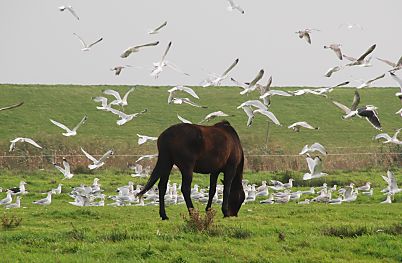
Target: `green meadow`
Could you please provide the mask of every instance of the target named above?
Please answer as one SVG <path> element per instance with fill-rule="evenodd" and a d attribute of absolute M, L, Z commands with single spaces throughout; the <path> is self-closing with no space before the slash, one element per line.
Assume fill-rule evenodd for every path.
<path fill-rule="evenodd" d="M 137 87 L 129 97 L 125 112 L 132 113 L 148 108 L 148 112 L 120 127 L 116 123 L 117 117 L 110 113 L 97 110 L 91 97 L 102 95 L 102 90 L 112 88 L 122 93 L 128 91 L 128 86 L 18 85 L 0 85 L 0 107 L 24 100 L 24 105 L 12 110 L 0 112 L 0 147 L 1 155 L 0 188 L 16 187 L 21 180 L 26 180 L 29 193 L 21 198 L 23 208 L 7 210 L 1 207 L 0 244 L 1 262 L 402 262 L 402 194 L 396 194 L 392 204 L 380 204 L 386 197 L 379 191 L 387 185 L 380 175 L 385 175 L 387 168 L 391 168 L 402 186 L 401 147 L 375 142 L 372 137 L 379 133 L 365 119 L 341 120 L 342 112 L 332 104 L 330 98 L 350 106 L 355 90 L 343 88 L 334 90 L 327 98 L 310 95 L 289 98 L 273 97 L 271 110 L 284 126 L 277 126 L 267 122 L 263 116 L 256 116 L 252 127 L 246 127 L 247 118 L 244 112 L 235 108 L 244 101 L 257 98 L 257 93 L 241 97 L 239 88 L 231 87 L 194 88 L 200 98 L 196 102 L 209 108 L 201 109 L 185 105 L 167 105 L 168 87 Z M 67 203 L 74 200 L 68 195 L 72 188 L 81 184 L 91 184 L 94 178 L 98 177 L 106 196 L 116 195 L 116 188 L 132 181 L 136 184 L 144 184 L 146 179 L 131 178 L 126 162 L 134 162 L 136 157 L 130 156 L 121 161 L 118 156 L 110 158 L 101 169 L 91 172 L 85 168 L 88 162 L 82 158 L 79 146 L 91 153 L 102 154 L 112 147 L 117 155 L 134 155 L 157 152 L 155 142 L 138 146 L 136 133 L 157 136 L 170 125 L 178 123 L 177 114 L 195 123 L 200 122 L 208 113 L 219 110 L 230 115 L 227 119 L 239 133 L 248 161 L 245 177 L 250 184 L 272 179 L 286 181 L 290 178 L 296 179 L 294 191 L 324 184 L 346 186 L 352 182 L 359 186 L 370 180 L 375 191 L 372 197 L 359 195 L 356 202 L 338 205 L 320 204 L 299 205 L 293 202 L 283 205 L 262 205 L 257 201 L 243 205 L 237 218 L 223 218 L 219 205 L 212 205 L 217 212 L 211 229 L 199 232 L 192 229 L 183 220 L 188 214 L 185 205 L 167 206 L 169 221 L 160 221 L 157 206 L 97 207 L 76 207 Z M 379 115 L 384 131 L 390 134 L 401 127 L 401 118 L 394 113 L 401 107 L 393 88 L 361 89 L 361 105 L 372 104 L 379 108 Z M 304 158 L 296 156 L 303 146 L 318 141 L 324 145 L 330 154 L 324 160 L 324 171 L 327 166 L 328 177 L 306 182 L 301 179 L 307 168 Z M 62 181 L 62 175 L 51 166 L 54 156 L 77 155 L 73 161 L 74 178 Z M 61 135 L 62 130 L 51 123 L 49 117 L 73 128 L 84 115 L 88 115 L 88 121 L 78 131 L 77 136 L 67 138 Z M 20 144 L 15 152 L 8 153 L 9 141 L 16 137 L 31 137 L 43 146 L 43 150 Z M 44 193 L 55 187 L 63 182 L 63 194 L 53 196 L 52 204 L 46 207 L 33 205 L 32 201 L 45 197 Z M 286 127 L 292 123 L 304 120 L 321 129 L 296 133 Z M 196 174 L 192 182 L 206 188 L 209 183 L 209 176 Z M 180 175 L 175 170 L 170 181 L 180 183 Z M 255 159 L 260 155 L 285 155 L 269 159 Z M 8 226 L 8 220 L 13 218 L 21 222 L 16 226 Z M 30 156 L 44 156 L 38 166 Z M 196 206 L 204 216 L 205 205 L 195 202 Z M 384 159 L 380 156 L 393 152 Z M 297 88 L 280 88 L 293 91 Z M 310 194 L 301 198 L 313 198 Z M 105 204 L 113 202 L 106 198 Z"/>

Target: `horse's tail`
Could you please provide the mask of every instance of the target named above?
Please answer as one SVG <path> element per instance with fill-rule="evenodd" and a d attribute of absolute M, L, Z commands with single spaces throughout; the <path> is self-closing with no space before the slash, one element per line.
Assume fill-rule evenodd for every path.
<path fill-rule="evenodd" d="M 154 184 L 162 177 L 170 176 L 169 175 L 172 168 L 173 164 L 169 157 L 167 153 L 163 151 L 159 151 L 158 155 L 158 159 L 154 169 L 153 170 L 148 181 L 144 187 L 144 188 L 136 195 L 140 197 L 153 187 Z"/>

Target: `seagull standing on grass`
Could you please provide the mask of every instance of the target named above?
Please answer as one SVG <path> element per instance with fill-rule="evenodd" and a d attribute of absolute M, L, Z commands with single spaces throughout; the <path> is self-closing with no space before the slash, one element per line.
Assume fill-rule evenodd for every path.
<path fill-rule="evenodd" d="M 20 208 L 21 204 L 20 202 L 21 198 L 22 197 L 18 196 L 17 195 L 15 203 L 11 203 L 6 205 L 5 206 L 6 209 L 19 208 Z"/>
<path fill-rule="evenodd" d="M 33 204 L 42 205 L 50 205 L 52 200 L 52 191 L 51 191 L 47 193 L 47 197 L 39 200 L 37 201 L 33 201 Z"/>
<path fill-rule="evenodd" d="M 155 41 L 157 42 L 153 42 L 145 44 L 133 46 L 126 49 L 120 56 L 122 58 L 127 58 L 130 54 L 138 52 L 142 49 L 146 47 L 155 46 L 159 44 L 159 41 Z"/>
<path fill-rule="evenodd" d="M 82 119 L 72 130 L 68 128 L 68 127 L 63 124 L 58 122 L 51 119 L 50 120 L 52 123 L 60 128 L 64 129 L 66 132 L 61 134 L 67 137 L 71 136 L 75 136 L 77 134 L 77 130 L 80 126 L 86 122 L 87 118 L 86 114 Z"/>
<path fill-rule="evenodd" d="M 7 190 L 7 194 L 5 198 L 1 200 L 0 201 L 0 205 L 6 205 L 11 203 L 12 201 L 12 192 L 11 190 Z"/>
<path fill-rule="evenodd" d="M 63 168 L 55 163 L 53 164 L 56 169 L 60 171 L 63 175 L 64 176 L 63 180 L 66 179 L 70 179 L 75 175 L 71 173 L 70 169 L 70 165 L 66 159 L 66 158 L 63 157 Z"/>
<path fill-rule="evenodd" d="M 78 20 L 79 20 L 79 18 L 75 11 L 74 10 L 71 5 L 67 6 L 60 6 L 59 9 L 61 12 L 67 10 Z"/>
<path fill-rule="evenodd" d="M 114 150 L 109 150 L 98 160 L 88 153 L 82 148 L 81 149 L 81 150 L 86 156 L 89 159 L 94 163 L 87 166 L 91 170 L 96 169 L 104 165 L 105 162 L 107 158 L 114 154 L 113 151 Z"/>
<path fill-rule="evenodd" d="M 14 195 L 25 194 L 29 193 L 26 190 L 25 185 L 28 184 L 24 181 L 22 181 L 20 182 L 18 187 L 11 188 L 8 190 L 12 191 L 13 196 Z"/>
<path fill-rule="evenodd" d="M 18 142 L 26 142 L 38 148 L 42 149 L 42 147 L 36 143 L 36 142 L 29 138 L 26 138 L 18 137 L 10 141 L 11 142 L 9 150 L 9 152 L 14 151 L 16 147 L 15 144 Z"/>
<path fill-rule="evenodd" d="M 313 129 L 319 130 L 318 129 L 320 128 L 318 127 L 314 127 L 309 124 L 308 123 L 304 121 L 299 121 L 301 122 L 296 122 L 292 124 L 289 126 L 288 127 L 288 128 L 294 130 L 292 131 L 299 132 L 300 130 L 300 128 Z"/>
<path fill-rule="evenodd" d="M 167 21 L 165 21 L 165 22 L 161 24 L 161 25 L 154 29 L 149 31 L 148 34 L 158 34 L 160 29 L 161 29 L 167 25 Z"/>
<path fill-rule="evenodd" d="M 100 42 L 104 39 L 102 38 L 101 38 L 92 43 L 88 45 L 86 43 L 80 36 L 75 33 L 73 33 L 80 41 L 83 47 L 81 50 L 84 51 L 88 51 L 92 48 L 91 47 Z"/>

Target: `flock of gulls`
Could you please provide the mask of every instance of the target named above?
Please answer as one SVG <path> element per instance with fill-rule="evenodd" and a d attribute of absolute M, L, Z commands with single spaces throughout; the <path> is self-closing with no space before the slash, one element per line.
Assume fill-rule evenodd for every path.
<path fill-rule="evenodd" d="M 201 82 L 201 87 L 218 86 L 230 76 L 230 80 L 240 89 L 239 96 L 252 96 L 257 93 L 257 98 L 243 101 L 236 109 L 243 110 L 247 117 L 246 125 L 251 127 L 256 114 L 260 114 L 266 117 L 269 122 L 282 127 L 281 122 L 270 109 L 274 96 L 291 97 L 302 96 L 308 94 L 328 98 L 328 94 L 340 87 L 351 83 L 347 81 L 333 86 L 311 89 L 306 88 L 293 91 L 277 90 L 271 88 L 273 77 L 269 77 L 265 84 L 261 84 L 265 72 L 263 68 L 249 81 L 238 81 L 230 74 L 240 61 L 237 57 L 222 74 L 210 73 L 208 77 Z M 374 193 L 369 182 L 365 185 L 355 188 L 353 184 L 337 190 L 336 185 L 329 187 L 325 184 L 317 190 L 313 188 L 307 191 L 300 191 L 292 192 L 293 178 L 287 183 L 276 181 L 271 181 L 272 186 L 263 181 L 260 186 L 244 183 L 246 197 L 245 202 L 256 201 L 256 197 L 265 196 L 269 198 L 259 202 L 265 204 L 286 203 L 292 200 L 297 200 L 299 204 L 306 204 L 310 202 L 324 202 L 332 204 L 355 201 L 359 192 L 370 196 Z M 332 101 L 335 107 L 339 108 L 344 114 L 340 117 L 346 120 L 356 116 L 366 119 L 377 131 L 382 129 L 377 107 L 373 105 L 360 105 L 360 97 L 359 90 L 372 87 L 373 83 L 389 74 L 400 86 L 400 91 L 394 95 L 402 102 L 402 81 L 395 73 L 402 68 L 402 56 L 396 63 L 382 58 L 376 58 L 392 68 L 388 71 L 363 82 L 355 88 L 352 104 L 348 107 L 337 101 Z M 110 112 L 118 117 L 116 124 L 121 126 L 146 113 L 146 108 L 139 112 L 130 114 L 125 112 L 124 107 L 128 106 L 128 98 L 135 88 L 130 88 L 125 94 L 121 94 L 117 91 L 111 89 L 103 90 L 103 94 L 92 97 L 93 101 L 100 104 L 96 108 L 101 111 Z M 329 78 L 338 71 L 357 66 L 362 68 L 371 66 L 371 55 L 376 48 L 376 44 L 372 45 L 362 54 L 357 58 L 345 55 L 339 43 L 324 44 L 324 48 L 333 51 L 339 61 L 348 60 L 347 64 L 335 66 L 327 70 L 324 76 Z M 122 206 L 134 204 L 139 206 L 158 204 L 157 188 L 144 195 L 144 199 L 138 199 L 135 194 L 141 189 L 141 185 L 134 186 L 133 182 L 125 186 L 119 187 L 117 196 L 108 196 L 114 202 L 108 205 Z M 103 206 L 106 197 L 99 183 L 99 179 L 95 178 L 93 184 L 89 186 L 82 185 L 74 188 L 69 195 L 75 200 L 69 203 L 78 206 Z M 303 180 L 309 180 L 329 175 L 322 171 L 322 161 L 327 152 L 322 144 L 316 142 L 310 146 L 306 145 L 299 154 L 304 155 L 307 163 L 308 172 L 303 175 Z M 184 104 L 199 108 L 208 108 L 194 101 L 200 98 L 193 89 L 182 85 L 178 85 L 168 90 L 167 104 Z M 20 207 L 21 196 L 28 193 L 25 187 L 26 183 L 22 181 L 18 187 L 6 189 L 6 198 L 0 200 L 0 204 L 8 208 L 15 208 Z M 150 75 L 155 78 L 159 77 L 166 66 L 181 74 L 190 75 L 166 59 L 173 42 L 169 41 L 159 61 L 154 62 Z M 384 203 L 391 203 L 394 195 L 402 191 L 397 185 L 395 177 L 392 172 L 388 171 L 386 176 L 382 176 L 389 186 L 381 191 L 388 196 Z M 88 168 L 92 170 L 102 167 L 108 158 L 114 154 L 113 149 L 107 150 L 105 154 L 98 159 L 81 148 L 82 152 L 90 162 Z M 71 129 L 58 120 L 49 119 L 49 122 L 63 130 L 62 135 L 67 137 L 76 136 L 78 130 L 88 119 L 86 114 L 76 126 Z M 120 58 L 125 59 L 135 54 L 159 45 L 159 40 L 150 43 L 132 45 L 122 52 Z M 183 203 L 183 197 L 179 192 L 180 187 L 175 184 L 169 185 L 165 200 L 166 204 L 178 204 Z M 151 167 L 144 168 L 138 163 L 142 160 L 157 157 L 157 154 L 142 155 L 135 163 L 133 177 L 148 177 Z M 71 179 L 74 175 L 66 158 L 63 158 L 62 164 L 54 163 L 54 167 L 62 173 L 63 179 Z M 304 129 L 319 130 L 319 127 L 310 124 L 305 120 L 300 120 L 286 126 L 297 133 Z M 383 143 L 402 144 L 398 137 L 402 128 L 398 128 L 392 137 L 386 133 L 380 133 L 373 138 L 377 140 L 384 139 Z M 28 143 L 35 147 L 42 149 L 40 145 L 31 138 L 18 137 L 10 141 L 10 152 L 15 150 L 18 143 Z M 191 193 L 192 198 L 205 203 L 208 198 L 208 191 L 195 185 Z M 297 36 L 311 45 L 314 32 L 321 30 L 312 28 L 296 31 Z M 53 194 L 61 194 L 62 183 L 57 188 L 49 190 L 46 198 L 33 202 L 38 205 L 47 205 L 51 204 Z M 88 52 L 103 41 L 102 37 L 89 44 L 80 36 L 72 33 L 82 44 L 82 51 Z M 197 123 L 204 123 L 219 117 L 226 117 L 231 116 L 220 110 L 208 114 Z M 157 140 L 157 137 L 138 134 L 138 145 Z M 60 6 L 59 10 L 63 12 L 68 11 L 76 20 L 81 20 L 72 6 Z M 232 0 L 228 0 L 228 9 L 238 11 L 241 15 L 246 12 Z M 155 28 L 149 31 L 150 35 L 158 34 L 169 24 L 165 21 Z M 115 75 L 120 75 L 123 69 L 134 66 L 128 65 L 118 65 L 111 69 Z M 220 203 L 223 186 L 219 185 L 213 202 Z M 0 111 L 9 110 L 22 106 L 23 102 L 3 107 Z M 300 201 L 302 195 L 312 195 L 316 193 L 320 195 Z M 193 123 L 182 116 L 176 115 L 180 121 L 186 123 Z M 402 117 L 402 108 L 395 113 Z M 333 199 L 332 194 L 338 192 L 337 198 Z M 13 204 L 12 196 L 18 196 Z M 345 25 L 350 29 L 356 25 Z M 312 156 L 316 151 L 319 155 Z M 270 194 L 269 189 L 274 192 Z"/>

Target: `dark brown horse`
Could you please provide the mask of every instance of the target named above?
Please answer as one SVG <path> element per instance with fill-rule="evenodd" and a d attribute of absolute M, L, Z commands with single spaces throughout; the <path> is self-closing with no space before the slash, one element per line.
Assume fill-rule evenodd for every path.
<path fill-rule="evenodd" d="M 239 210 L 245 198 L 242 183 L 244 158 L 243 151 L 238 135 L 228 121 L 223 121 L 211 126 L 205 126 L 183 123 L 174 125 L 162 132 L 157 141 L 158 151 L 158 159 L 155 167 L 147 183 L 138 195 L 141 196 L 145 193 L 159 180 L 158 186 L 159 192 L 159 213 L 162 220 L 168 219 L 165 210 L 164 198 L 171 169 L 175 165 L 180 169 L 182 176 L 182 185 L 181 189 L 187 206 L 189 210 L 193 208 L 193 204 L 190 197 L 193 172 L 205 174 L 210 174 L 210 179 L 209 198 L 206 210 L 211 209 L 212 201 L 216 188 L 218 175 L 222 172 L 224 173 L 224 185 L 222 211 L 225 217 L 232 216 L 237 216 Z"/>

